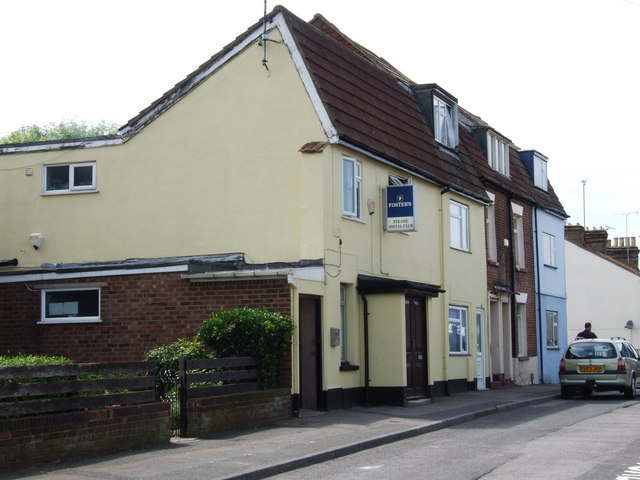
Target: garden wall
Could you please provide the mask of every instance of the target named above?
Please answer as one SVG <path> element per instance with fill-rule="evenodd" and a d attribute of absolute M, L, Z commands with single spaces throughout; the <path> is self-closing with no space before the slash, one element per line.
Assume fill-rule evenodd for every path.
<path fill-rule="evenodd" d="M 97 409 L 91 410 L 16 418 L 0 419 L 0 471 L 10 471 L 22 466 L 42 464 L 54 461 L 97 456 L 133 449 L 138 449 L 169 442 L 171 436 L 170 423 L 170 404 L 155 402 L 145 404 Z"/>
<path fill-rule="evenodd" d="M 291 392 L 289 388 L 272 389 L 192 399 L 188 400 L 187 405 L 188 418 L 187 437 L 198 437 L 211 435 L 227 431 L 247 429 L 268 425 L 292 417 L 291 401 Z"/>

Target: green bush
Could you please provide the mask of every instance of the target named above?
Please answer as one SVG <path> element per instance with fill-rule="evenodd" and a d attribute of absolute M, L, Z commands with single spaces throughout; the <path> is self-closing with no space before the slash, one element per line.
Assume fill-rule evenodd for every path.
<path fill-rule="evenodd" d="M 21 353 L 13 356 L 0 356 L 0 367 L 11 366 L 26 366 L 49 365 L 70 364 L 74 361 L 62 356 L 53 356 L 39 355 L 23 354 Z"/>
<path fill-rule="evenodd" d="M 216 313 L 202 323 L 197 336 L 205 345 L 211 349 L 215 358 L 239 356 L 252 356 L 260 358 L 260 384 L 264 389 L 275 384 L 280 359 L 286 354 L 291 345 L 291 341 L 294 328 L 292 320 L 288 316 L 265 309 L 237 308 Z"/>
<path fill-rule="evenodd" d="M 182 357 L 189 359 L 200 359 L 210 357 L 208 350 L 204 344 L 197 340 L 191 340 L 183 338 L 171 344 L 163 346 L 159 346 L 149 351 L 145 355 L 145 359 L 156 362 L 156 393 L 159 399 L 164 401 L 177 398 L 177 389 L 179 385 L 179 378 L 180 374 L 179 365 L 179 359 Z"/>

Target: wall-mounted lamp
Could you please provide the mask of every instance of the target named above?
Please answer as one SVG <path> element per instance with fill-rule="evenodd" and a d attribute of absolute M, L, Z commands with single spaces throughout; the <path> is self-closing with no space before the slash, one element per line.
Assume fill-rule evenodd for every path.
<path fill-rule="evenodd" d="M 628 320 L 624 328 L 629 329 L 633 329 L 634 325 L 634 324 L 632 320 Z"/>
<path fill-rule="evenodd" d="M 40 233 L 33 233 L 29 235 L 29 238 L 30 242 L 34 249 L 38 250 L 42 244 L 44 240 L 44 235 Z"/>

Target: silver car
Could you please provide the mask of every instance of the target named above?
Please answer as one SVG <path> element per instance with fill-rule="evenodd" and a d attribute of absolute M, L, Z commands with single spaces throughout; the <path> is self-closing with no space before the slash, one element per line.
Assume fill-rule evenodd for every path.
<path fill-rule="evenodd" d="M 640 374 L 640 360 L 637 350 L 623 338 L 619 337 L 608 339 L 577 339 L 569 344 L 560 362 L 559 374 L 561 387 L 561 397 L 570 398 L 577 393 L 581 393 L 586 396 L 590 396 L 593 391 L 620 391 L 629 399 L 636 399 L 637 378 Z"/>

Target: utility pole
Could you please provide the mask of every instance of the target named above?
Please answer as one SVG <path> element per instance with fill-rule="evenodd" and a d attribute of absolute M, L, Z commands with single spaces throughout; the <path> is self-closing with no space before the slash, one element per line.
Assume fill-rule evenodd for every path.
<path fill-rule="evenodd" d="M 583 226 L 586 230 L 586 216 L 585 197 L 585 186 L 587 182 L 587 180 L 583 180 L 581 181 L 583 188 L 582 186 L 583 200 Z"/>

